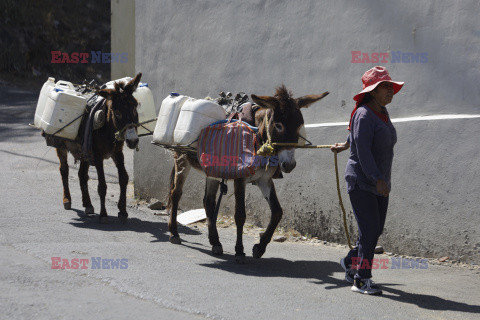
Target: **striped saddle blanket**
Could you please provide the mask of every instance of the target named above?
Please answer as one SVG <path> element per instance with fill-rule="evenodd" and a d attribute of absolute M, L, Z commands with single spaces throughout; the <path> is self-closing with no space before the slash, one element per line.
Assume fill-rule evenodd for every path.
<path fill-rule="evenodd" d="M 197 154 L 201 166 L 208 177 L 213 177 L 227 179 L 243 178 L 251 176 L 255 173 L 257 166 L 255 162 L 257 143 L 256 133 L 257 129 L 242 121 L 232 120 L 220 120 L 201 130 L 198 140 Z"/>

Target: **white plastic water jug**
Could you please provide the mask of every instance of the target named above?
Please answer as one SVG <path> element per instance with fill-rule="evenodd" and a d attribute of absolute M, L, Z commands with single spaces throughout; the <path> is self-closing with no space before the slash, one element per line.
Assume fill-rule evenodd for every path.
<path fill-rule="evenodd" d="M 114 89 L 114 82 L 123 83 L 125 84 L 132 80 L 134 78 L 128 77 L 118 79 L 109 81 L 110 82 L 105 83 L 107 89 Z"/>
<path fill-rule="evenodd" d="M 153 95 L 149 88 L 147 83 L 140 83 L 137 88 L 133 93 L 134 98 L 136 99 L 138 103 L 137 110 L 139 119 L 139 123 L 151 121 L 142 125 L 137 128 L 137 135 L 146 135 L 154 133 L 155 127 L 156 112 Z"/>
<path fill-rule="evenodd" d="M 38 100 L 34 118 L 34 125 L 35 127 L 40 129 L 41 125 L 41 121 L 47 99 L 50 92 L 55 86 L 55 80 L 53 77 L 49 77 L 47 81 L 42 86 Z"/>
<path fill-rule="evenodd" d="M 172 145 L 174 140 L 174 132 L 181 109 L 184 103 L 189 97 L 176 93 L 172 93 L 165 98 L 162 102 L 158 115 L 158 117 L 153 135 L 153 142 L 155 143 L 167 145 Z"/>
<path fill-rule="evenodd" d="M 186 100 L 181 109 L 175 129 L 174 134 L 174 144 L 179 145 L 189 145 L 195 148 L 197 145 L 196 141 L 202 129 L 215 121 L 226 119 L 226 114 L 223 107 L 211 100 L 195 99 L 189 98 L 191 99 Z"/>
<path fill-rule="evenodd" d="M 55 85 L 56 88 L 64 90 L 70 90 L 75 91 L 75 87 L 74 86 L 71 82 L 63 80 L 59 80 Z"/>
<path fill-rule="evenodd" d="M 58 88 L 58 82 L 56 88 L 50 91 L 46 102 L 44 111 L 41 122 L 41 128 L 48 134 L 67 139 L 74 140 L 77 136 L 81 121 L 84 113 L 87 100 L 87 97 L 71 89 L 64 89 Z M 64 85 L 65 82 L 60 84 L 60 86 L 67 87 L 70 85 Z"/>

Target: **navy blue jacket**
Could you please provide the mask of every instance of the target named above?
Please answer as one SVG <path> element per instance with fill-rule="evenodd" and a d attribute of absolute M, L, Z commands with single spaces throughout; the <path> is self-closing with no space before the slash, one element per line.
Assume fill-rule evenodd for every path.
<path fill-rule="evenodd" d="M 357 185 L 360 189 L 379 195 L 376 190 L 376 184 L 377 180 L 384 180 L 391 190 L 391 172 L 394 153 L 394 146 L 397 141 L 396 131 L 390 120 L 386 123 L 369 108 L 365 105 L 358 108 L 352 119 L 349 138 L 350 142 L 350 157 L 347 163 L 345 174 L 348 192 L 352 191 Z"/>

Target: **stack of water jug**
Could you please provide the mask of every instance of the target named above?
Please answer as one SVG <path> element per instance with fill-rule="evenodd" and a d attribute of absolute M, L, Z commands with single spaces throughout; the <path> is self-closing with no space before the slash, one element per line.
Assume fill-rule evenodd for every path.
<path fill-rule="evenodd" d="M 76 91 L 72 83 L 60 80 L 56 84 L 54 78 L 49 77 L 42 87 L 38 101 L 34 119 L 34 126 L 43 130 L 47 135 L 54 135 L 58 137 L 73 140 L 76 138 L 81 121 L 81 117 L 85 111 L 86 102 L 90 96 L 82 95 Z M 78 119 L 78 121 L 73 120 Z M 68 125 L 71 121 L 72 123 Z"/>
<path fill-rule="evenodd" d="M 61 80 L 55 83 L 55 78 L 49 77 L 42 87 L 38 101 L 34 119 L 34 127 L 43 130 L 45 134 L 69 140 L 75 140 L 77 136 L 80 125 L 85 112 L 87 101 L 95 92 L 84 94 L 76 91 L 74 85 L 70 82 Z M 138 105 L 137 109 L 140 123 L 151 121 L 138 128 L 138 135 L 145 135 L 152 134 L 155 128 L 156 112 L 152 94 L 146 83 L 140 83 L 133 95 L 138 100 Z M 106 84 L 113 86 L 113 81 Z M 116 81 L 124 80 L 128 78 L 124 78 Z"/>
<path fill-rule="evenodd" d="M 212 100 L 196 99 L 176 93 L 172 93 L 163 100 L 158 116 L 158 118 L 153 136 L 153 144 L 172 146 L 189 146 L 194 148 L 198 147 L 196 141 L 202 129 L 214 122 L 226 119 L 226 114 L 224 108 Z"/>

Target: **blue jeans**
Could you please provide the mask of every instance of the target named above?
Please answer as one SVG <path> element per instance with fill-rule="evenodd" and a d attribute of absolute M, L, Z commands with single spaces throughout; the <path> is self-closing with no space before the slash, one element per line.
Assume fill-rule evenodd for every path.
<path fill-rule="evenodd" d="M 371 269 L 374 252 L 379 237 L 382 233 L 384 227 L 388 205 L 389 197 L 378 196 L 370 192 L 359 189 L 358 186 L 349 193 L 351 203 L 358 226 L 358 238 L 356 247 L 351 250 L 345 259 L 345 263 L 348 267 L 353 262 L 358 262 L 358 264 L 353 263 L 352 267 L 357 268 L 357 272 L 354 278 L 361 278 L 363 279 L 372 277 Z"/>

